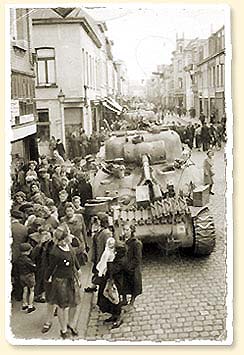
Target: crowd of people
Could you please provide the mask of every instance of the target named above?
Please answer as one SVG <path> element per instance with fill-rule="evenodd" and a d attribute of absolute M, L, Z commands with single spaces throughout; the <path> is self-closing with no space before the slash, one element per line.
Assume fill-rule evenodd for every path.
<path fill-rule="evenodd" d="M 56 144 L 49 157 L 41 155 L 38 161 L 31 160 L 27 165 L 16 155 L 12 165 L 12 185 L 11 189 L 12 199 L 11 211 L 12 253 L 11 257 L 12 267 L 12 298 L 22 302 L 21 310 L 28 314 L 38 309 L 37 303 L 47 303 L 46 314 L 41 331 L 45 334 L 52 327 L 54 313 L 58 316 L 60 327 L 60 335 L 63 339 L 78 335 L 79 316 L 81 309 L 81 298 L 82 292 L 95 292 L 98 288 L 97 305 L 103 313 L 111 313 L 111 317 L 104 323 L 112 323 L 112 327 L 118 327 L 123 321 L 121 317 L 121 307 L 127 303 L 127 295 L 131 295 L 131 305 L 136 296 L 141 293 L 141 275 L 140 270 L 142 245 L 135 237 L 133 232 L 125 234 L 124 239 L 119 241 L 115 239 L 113 228 L 109 223 L 109 217 L 105 214 L 97 218 L 88 216 L 84 212 L 84 204 L 93 197 L 90 177 L 91 171 L 95 172 L 97 167 L 94 157 L 90 154 L 83 159 L 79 156 L 69 162 L 66 158 L 62 145 L 58 140 L 59 150 Z M 82 272 L 82 267 L 90 260 L 94 263 L 93 270 L 94 276 L 89 287 L 81 288 Z M 114 289 L 118 297 L 116 303 L 110 294 Z"/>
<path fill-rule="evenodd" d="M 80 157 L 84 158 L 87 154 L 92 154 L 94 155 L 98 153 L 102 144 L 106 138 L 106 134 L 105 130 L 102 126 L 99 133 L 95 131 L 88 137 L 83 128 L 79 131 L 75 131 L 70 134 L 66 142 L 67 146 L 67 153 L 64 149 L 61 142 L 57 142 L 53 136 L 50 142 L 50 149 L 57 149 L 60 155 L 64 158 L 74 159 L 76 157 Z"/>
<path fill-rule="evenodd" d="M 221 149 L 221 147 L 226 141 L 226 136 L 225 127 L 220 123 L 212 124 L 214 123 L 207 124 L 204 121 L 203 124 L 198 123 L 194 124 L 190 123 L 189 125 L 185 126 L 178 124 L 177 126 L 173 121 L 172 129 L 176 131 L 179 135 L 181 139 L 182 143 L 187 144 L 191 150 L 192 149 L 195 148 L 199 150 L 207 151 L 211 148 L 216 149 Z"/>

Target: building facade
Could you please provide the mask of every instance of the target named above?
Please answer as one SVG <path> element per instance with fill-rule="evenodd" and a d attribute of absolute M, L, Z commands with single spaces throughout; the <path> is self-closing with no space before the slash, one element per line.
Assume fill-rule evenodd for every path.
<path fill-rule="evenodd" d="M 110 98 L 115 97 L 115 68 L 112 57 L 111 44 L 106 37 L 106 25 L 95 21 L 80 8 L 63 8 L 47 9 L 38 9 L 32 14 L 33 34 L 33 40 L 36 53 L 36 90 L 38 122 L 38 131 L 40 138 L 46 141 L 52 136 L 61 139 L 68 150 L 69 140 L 72 133 L 78 134 L 82 128 L 89 137 L 94 131 L 99 131 L 101 122 L 106 115 L 106 110 L 118 114 L 120 108 L 114 108 Z"/>
<path fill-rule="evenodd" d="M 172 53 L 173 78 L 174 94 L 174 103 L 175 107 L 181 108 L 181 109 L 186 107 L 186 77 L 184 69 L 185 55 L 184 49 L 188 44 L 191 40 L 185 39 L 183 34 L 182 38 L 176 38 L 176 48 Z"/>
<path fill-rule="evenodd" d="M 220 120 L 225 112 L 225 98 L 224 93 L 225 77 L 224 73 L 225 55 L 225 41 L 224 26 L 216 32 L 212 34 L 204 44 L 200 48 L 199 62 L 197 66 L 198 97 L 199 101 L 199 112 L 202 111 L 207 118 L 213 113 L 216 115 L 216 120 Z"/>
<path fill-rule="evenodd" d="M 11 8 L 10 11 L 10 37 L 11 81 L 11 153 L 13 157 L 17 154 L 26 160 L 26 161 L 38 158 L 38 153 L 36 139 L 37 126 L 36 125 L 35 92 L 35 83 L 34 60 L 32 41 L 32 32 L 30 16 L 30 9 L 24 8 L 19 9 Z"/>
<path fill-rule="evenodd" d="M 152 77 L 147 84 L 147 93 L 151 101 L 159 101 L 158 96 L 161 97 L 162 108 L 170 109 L 183 108 L 187 113 L 194 112 L 194 116 L 199 116 L 202 111 L 208 120 L 210 116 L 214 112 L 217 122 L 225 113 L 225 103 L 224 90 L 225 80 L 224 76 L 225 48 L 225 43 L 224 26 L 214 33 L 207 39 L 195 39 L 191 40 L 182 38 L 176 38 L 176 48 L 172 55 L 171 65 L 158 65 L 156 73 L 152 73 Z"/>

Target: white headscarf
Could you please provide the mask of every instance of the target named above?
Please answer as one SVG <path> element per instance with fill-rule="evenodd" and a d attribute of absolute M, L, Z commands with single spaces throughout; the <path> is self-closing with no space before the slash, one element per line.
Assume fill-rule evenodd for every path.
<path fill-rule="evenodd" d="M 100 260 L 97 265 L 96 268 L 98 271 L 98 276 L 100 276 L 100 277 L 105 275 L 107 270 L 107 263 L 113 261 L 115 256 L 114 246 L 115 244 L 115 239 L 111 237 L 107 239 L 105 249 L 102 255 Z"/>

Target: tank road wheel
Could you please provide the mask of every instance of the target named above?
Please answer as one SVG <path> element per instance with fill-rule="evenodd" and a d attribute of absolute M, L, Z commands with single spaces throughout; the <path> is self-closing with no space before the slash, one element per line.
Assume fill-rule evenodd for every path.
<path fill-rule="evenodd" d="M 213 220 L 213 217 L 209 214 L 209 210 L 208 207 L 207 207 L 202 210 L 192 219 L 193 223 L 193 235 L 194 239 L 193 250 L 193 255 L 198 256 L 202 256 L 211 254 L 215 246 L 215 228 Z"/>

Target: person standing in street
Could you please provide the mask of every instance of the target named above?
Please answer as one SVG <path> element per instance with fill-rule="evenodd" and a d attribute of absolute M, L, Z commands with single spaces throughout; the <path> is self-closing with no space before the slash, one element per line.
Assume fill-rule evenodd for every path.
<path fill-rule="evenodd" d="M 65 149 L 63 144 L 61 140 L 59 139 L 57 139 L 56 148 L 56 149 L 61 157 L 65 160 Z"/>
<path fill-rule="evenodd" d="M 36 309 L 33 303 L 34 303 L 34 298 L 35 276 L 36 266 L 33 262 L 29 255 L 30 255 L 32 248 L 32 246 L 28 243 L 21 243 L 19 247 L 20 253 L 20 254 L 17 260 L 17 265 L 20 277 L 20 282 L 23 288 L 22 310 L 27 310 L 27 313 L 30 313 L 36 310 Z"/>
<path fill-rule="evenodd" d="M 209 193 L 212 195 L 214 195 L 213 191 L 212 193 L 213 182 L 214 184 L 213 178 L 214 174 L 213 169 L 213 153 L 210 149 L 207 153 L 207 157 L 204 161 L 204 167 L 203 165 L 204 171 L 204 183 L 205 185 L 209 185 Z"/>
<path fill-rule="evenodd" d="M 126 249 L 121 248 L 115 244 L 115 238 L 109 238 L 106 243 L 105 249 L 97 266 L 98 274 L 101 278 L 101 281 L 99 287 L 97 300 L 97 304 L 102 313 L 108 313 L 112 315 L 104 320 L 104 324 L 112 323 L 112 329 L 117 328 L 123 323 L 121 316 L 121 303 L 119 297 L 123 292 L 123 270 L 125 267 L 125 262 L 124 258 Z M 113 282 L 117 288 L 118 294 L 118 298 L 117 302 L 110 299 L 104 294 L 105 288 L 110 284 L 111 286 Z"/>
<path fill-rule="evenodd" d="M 204 122 L 201 129 L 201 139 L 203 147 L 203 151 L 207 151 L 209 149 L 210 141 L 210 137 L 209 128 L 206 124 L 205 122 Z"/>
<path fill-rule="evenodd" d="M 70 330 L 73 335 L 77 335 L 77 331 L 70 326 L 69 313 L 69 308 L 78 306 L 81 302 L 80 287 L 79 281 L 80 277 L 80 266 L 76 259 L 74 259 L 70 243 L 70 238 L 69 229 L 65 223 L 57 228 L 54 233 L 54 242 L 55 244 L 53 248 L 50 252 L 50 263 L 46 277 L 47 281 L 51 283 L 51 289 L 49 297 L 49 303 L 58 306 L 58 317 L 61 329 L 60 332 L 62 339 L 67 339 L 70 335 Z"/>
<path fill-rule="evenodd" d="M 98 276 L 98 271 L 96 267 L 105 249 L 106 243 L 108 239 L 112 236 L 112 234 L 109 228 L 109 220 L 107 215 L 103 214 L 98 216 L 100 222 L 100 226 L 99 228 L 95 233 L 93 237 L 92 246 L 92 252 L 91 261 L 93 262 L 93 266 L 92 270 L 93 274 L 91 282 L 91 286 L 86 287 L 83 291 L 90 293 L 95 292 L 97 291 L 97 287 L 95 283 L 95 280 Z"/>
<path fill-rule="evenodd" d="M 141 272 L 142 256 L 142 243 L 135 235 L 135 227 L 132 225 L 126 224 L 123 228 L 125 242 L 127 247 L 127 269 L 125 273 L 125 293 L 131 295 L 131 299 L 129 305 L 133 307 L 136 297 L 142 293 L 142 276 Z"/>
<path fill-rule="evenodd" d="M 79 242 L 79 246 L 77 249 L 77 254 L 76 256 L 80 264 L 81 265 L 85 265 L 88 260 L 87 252 L 88 254 L 87 234 L 86 227 L 83 216 L 82 214 L 75 214 L 75 210 L 73 205 L 70 201 L 65 204 L 65 213 L 64 217 L 61 218 L 61 222 L 66 223 L 69 229 L 71 234 L 77 238 Z"/>
<path fill-rule="evenodd" d="M 61 175 L 61 166 L 57 164 L 57 165 L 54 166 L 53 171 L 52 177 L 51 180 L 51 194 L 52 198 L 57 206 L 58 202 L 59 204 L 59 193 L 62 189 Z"/>
<path fill-rule="evenodd" d="M 201 126 L 202 125 L 198 124 L 195 131 L 195 143 L 196 149 L 200 151 L 201 149 Z"/>
<path fill-rule="evenodd" d="M 56 138 L 53 136 L 52 136 L 49 143 L 49 148 L 50 156 L 53 157 L 53 153 L 56 148 Z"/>
<path fill-rule="evenodd" d="M 200 121 L 202 125 L 205 123 L 205 118 L 206 120 L 204 113 L 201 111 L 199 118 Z"/>
<path fill-rule="evenodd" d="M 12 278 L 12 296 L 18 301 L 22 299 L 22 293 L 23 289 L 21 284 L 18 270 L 19 271 L 16 263 L 18 258 L 20 254 L 20 244 L 24 243 L 27 241 L 28 235 L 28 230 L 26 226 L 22 224 L 23 220 L 23 216 L 24 217 L 23 213 L 19 211 L 15 210 L 11 211 L 11 225 L 12 243 L 11 248 L 12 256 L 11 260 L 12 264 L 12 270 L 11 274 Z"/>

